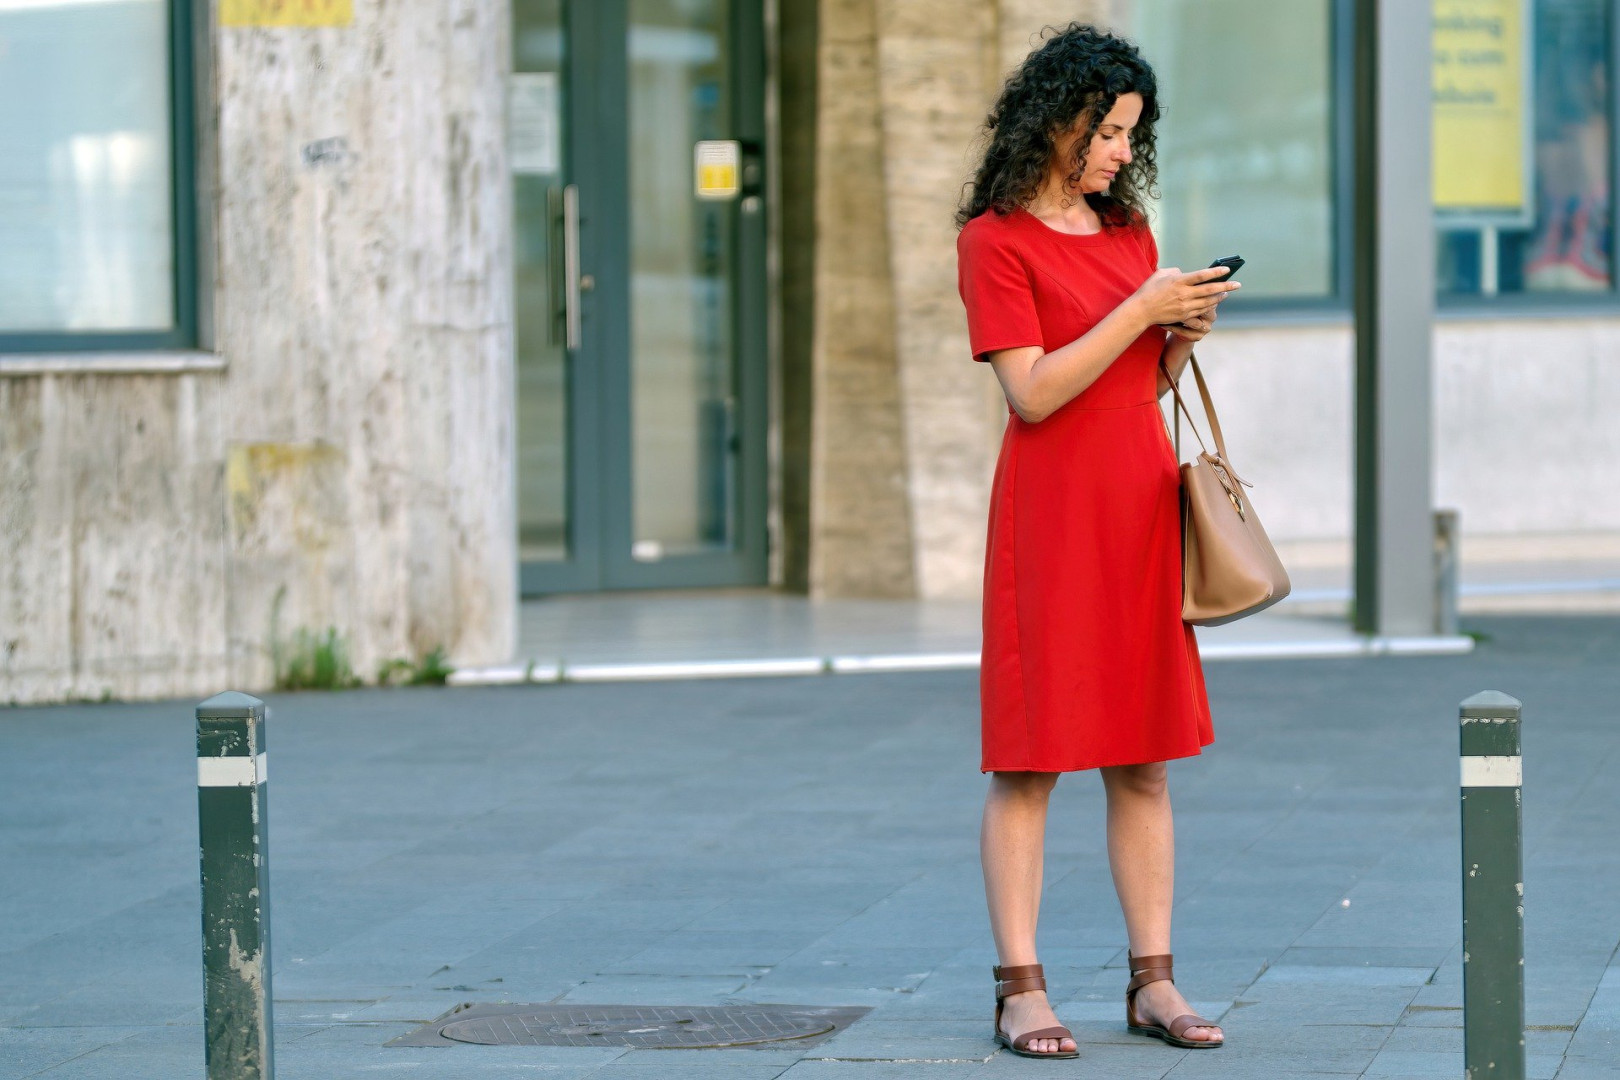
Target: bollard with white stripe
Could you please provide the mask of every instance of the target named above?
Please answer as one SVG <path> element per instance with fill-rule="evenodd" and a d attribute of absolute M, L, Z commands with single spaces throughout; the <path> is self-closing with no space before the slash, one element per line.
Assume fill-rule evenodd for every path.
<path fill-rule="evenodd" d="M 228 691 L 202 702 L 196 709 L 203 939 L 206 1066 L 208 1080 L 269 1080 L 273 1077 L 272 1016 L 266 816 L 265 704 L 257 698 Z"/>
<path fill-rule="evenodd" d="M 1521 702 L 1501 692 L 1484 691 L 1461 702 L 1460 713 L 1465 1076 L 1470 1080 L 1524 1080 L 1526 1069 L 1524 1030 L 1523 904 L 1524 900 L 1521 813 L 1522 764 L 1520 734 Z"/>

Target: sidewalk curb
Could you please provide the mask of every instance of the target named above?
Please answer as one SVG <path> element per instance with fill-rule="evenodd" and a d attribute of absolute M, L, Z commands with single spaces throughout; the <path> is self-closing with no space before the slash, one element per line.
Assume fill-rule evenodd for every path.
<path fill-rule="evenodd" d="M 823 657 L 745 658 L 710 660 L 570 664 L 563 660 L 462 668 L 447 677 L 447 685 L 456 687 L 587 682 L 614 682 L 955 670 L 970 670 L 979 668 L 978 652 L 953 652 L 882 655 L 846 655 Z M 1200 644 L 1200 657 L 1209 661 L 1464 655 L 1473 651 L 1476 642 L 1469 636 L 1388 636 L 1364 635 L 1349 639 L 1328 641 L 1229 643 Z"/>

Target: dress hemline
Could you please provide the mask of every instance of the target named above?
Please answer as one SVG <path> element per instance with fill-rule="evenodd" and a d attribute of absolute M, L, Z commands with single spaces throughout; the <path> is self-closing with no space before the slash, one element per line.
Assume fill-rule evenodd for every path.
<path fill-rule="evenodd" d="M 1058 773 L 1088 771 L 1100 768 L 1159 763 L 1201 756 L 1204 748 L 1213 744 L 1213 737 L 1210 741 L 1201 743 L 1197 749 L 1182 753 L 1175 753 L 1165 757 L 1158 757 L 1145 760 L 1098 761 L 1094 763 L 1068 766 L 1057 768 L 1047 768 L 1024 765 L 1000 766 L 981 764 L 981 774 L 989 772 L 1029 772 Z"/>

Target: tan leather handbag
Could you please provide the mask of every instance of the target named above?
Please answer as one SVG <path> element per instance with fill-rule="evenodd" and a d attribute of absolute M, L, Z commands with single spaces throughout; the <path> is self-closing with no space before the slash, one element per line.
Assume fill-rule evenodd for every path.
<path fill-rule="evenodd" d="M 1221 625 L 1261 611 L 1289 595 L 1290 580 L 1265 532 L 1253 504 L 1243 489 L 1254 486 L 1237 475 L 1230 463 L 1218 419 L 1206 383 L 1195 356 L 1189 358 L 1216 447 L 1213 455 L 1205 444 L 1162 357 L 1160 363 L 1178 406 L 1175 446 L 1179 460 L 1179 418 L 1183 413 L 1203 449 L 1196 459 L 1180 464 L 1183 544 L 1183 621 L 1202 626 Z"/>

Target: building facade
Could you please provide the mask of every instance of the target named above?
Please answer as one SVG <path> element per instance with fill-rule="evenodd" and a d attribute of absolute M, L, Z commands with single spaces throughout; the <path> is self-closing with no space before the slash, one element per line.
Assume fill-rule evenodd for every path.
<path fill-rule="evenodd" d="M 1237 251 L 1246 285 L 1202 350 L 1234 455 L 1262 489 L 1269 531 L 1303 559 L 1342 548 L 1351 528 L 1352 348 L 1348 286 L 1349 0 L 402 0 L 40 1 L 0 11 L 0 79 L 12 97 L 53 102 L 0 126 L 0 498 L 0 702 L 188 694 L 271 685 L 291 641 L 330 629 L 360 674 L 443 647 L 458 664 L 501 662 L 512 653 L 519 595 L 629 588 L 779 587 L 818 596 L 971 597 L 979 590 L 989 484 L 1006 412 L 993 376 L 970 360 L 956 288 L 953 215 L 999 84 L 1051 24 L 1095 20 L 1137 39 L 1163 82 L 1157 234 L 1165 262 L 1190 268 Z M 1434 0 L 1439 317 L 1434 331 L 1436 491 L 1470 536 L 1620 532 L 1620 494 L 1603 466 L 1615 456 L 1620 304 L 1612 271 L 1616 13 L 1610 0 Z"/>

